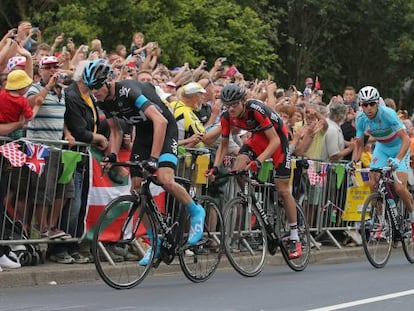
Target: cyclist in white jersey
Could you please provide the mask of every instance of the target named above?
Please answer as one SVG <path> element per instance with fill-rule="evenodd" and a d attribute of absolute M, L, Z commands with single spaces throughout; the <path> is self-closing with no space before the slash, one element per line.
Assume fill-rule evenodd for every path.
<path fill-rule="evenodd" d="M 396 174 L 401 183 L 394 183 L 395 191 L 402 200 L 406 208 L 410 213 L 413 241 L 414 239 L 414 217 L 413 200 L 410 193 L 407 188 L 408 172 L 410 168 L 410 140 L 403 124 L 394 110 L 385 106 L 379 105 L 380 97 L 378 90 L 371 86 L 365 86 L 359 91 L 358 96 L 359 103 L 363 110 L 356 115 L 356 144 L 352 156 L 352 162 L 347 166 L 352 168 L 360 158 L 363 150 L 363 141 L 364 133 L 370 134 L 376 141 L 370 166 L 370 168 L 379 168 L 387 166 L 391 166 L 396 170 Z M 369 178 L 372 192 L 376 188 L 378 180 L 378 173 L 370 172 Z"/>

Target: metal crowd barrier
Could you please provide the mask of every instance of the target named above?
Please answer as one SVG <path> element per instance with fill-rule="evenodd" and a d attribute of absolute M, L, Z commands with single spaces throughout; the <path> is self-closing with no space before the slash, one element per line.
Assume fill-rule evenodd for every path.
<path fill-rule="evenodd" d="M 365 190 L 359 190 L 359 204 L 351 198 L 348 185 L 350 181 L 345 169 L 345 162 L 331 163 L 326 161 L 307 159 L 307 168 L 298 169 L 299 179 L 299 191 L 295 192 L 295 197 L 304 210 L 308 223 L 316 241 L 326 242 L 325 237 L 338 248 L 342 248 L 341 243 L 337 240 L 350 238 L 358 244 L 361 243 L 359 234 L 357 232 L 360 216 L 359 212 L 366 197 L 369 193 Z M 344 217 L 346 212 L 355 209 L 353 217 Z"/>
<path fill-rule="evenodd" d="M 68 218 L 71 213 L 71 201 L 75 194 L 73 180 L 70 176 L 64 181 L 59 182 L 61 176 L 64 169 L 62 162 L 62 154 L 67 148 L 67 141 L 54 141 L 42 139 L 23 139 L 14 142 L 5 137 L 0 137 L 0 146 L 4 146 L 9 143 L 14 143 L 17 148 L 8 153 L 25 152 L 30 149 L 31 156 L 27 160 L 31 167 L 24 165 L 17 167 L 12 166 L 2 153 L 0 160 L 0 168 L 1 172 L 0 183 L 0 245 L 11 245 L 35 243 L 42 243 L 46 241 L 42 237 L 42 232 L 46 233 L 51 231 L 52 227 L 60 228 L 66 232 L 70 231 Z M 80 160 L 77 167 L 73 167 L 72 174 L 76 169 L 84 175 L 82 162 L 88 161 L 87 144 L 77 144 L 72 150 L 80 154 Z M 67 236 L 65 242 L 78 241 L 77 234 L 77 227 L 72 232 L 72 237 Z M 55 240 L 49 239 L 47 243 L 63 242 L 61 240 Z M 52 218 L 56 220 L 52 225 Z M 64 198 L 69 195 L 70 199 Z"/>
<path fill-rule="evenodd" d="M 67 184 L 58 184 L 59 175 L 62 171 L 61 154 L 66 147 L 67 141 L 48 141 L 31 139 L 30 142 L 48 146 L 51 153 L 56 154 L 58 160 L 50 164 L 50 160 L 46 160 L 45 165 L 56 165 L 55 170 L 59 174 L 48 175 L 51 170 L 46 169 L 42 179 L 26 166 L 18 167 L 11 167 L 4 157 L 0 155 L 0 167 L 1 171 L 0 186 L 0 245 L 39 244 L 62 242 L 62 240 L 44 239 L 41 235 L 43 230 L 51 230 L 51 214 L 58 214 L 58 223 L 54 225 L 66 232 L 70 232 L 72 236 L 67 242 L 79 241 L 78 228 L 69 228 L 68 214 L 70 214 L 70 200 L 57 200 L 59 191 L 66 191 Z M 342 248 L 334 233 L 342 233 L 354 228 L 354 222 L 342 221 L 346 201 L 347 177 L 343 170 L 338 168 L 344 165 L 329 163 L 316 160 L 308 160 L 309 168 L 300 167 L 298 159 L 293 159 L 292 164 L 292 190 L 296 199 L 301 203 L 312 232 L 316 240 L 321 240 L 326 235 L 338 248 Z M 210 149 L 206 153 L 193 150 L 188 150 L 180 155 L 177 175 L 188 178 L 193 182 L 190 191 L 193 195 L 209 194 L 215 198 L 220 198 L 220 206 L 224 205 L 226 201 L 236 196 L 239 189 L 234 179 L 230 179 L 213 189 L 207 182 L 205 174 L 214 155 Z M 76 150 L 82 155 L 82 161 L 88 161 L 88 144 L 76 144 Z M 55 204 L 50 204 L 42 190 L 41 184 L 43 180 L 52 197 L 47 198 Z M 231 169 L 234 158 L 226 157 L 223 164 L 223 169 Z M 8 138 L 0 137 L 0 146 L 10 142 Z M 24 140 L 15 142 L 20 146 L 20 150 L 27 147 Z M 268 198 L 263 197 L 260 199 L 266 202 Z M 83 177 L 86 172 L 81 170 Z"/>
<path fill-rule="evenodd" d="M 341 244 L 338 240 L 350 237 L 360 244 L 360 238 L 357 233 L 359 218 L 358 217 L 351 220 L 343 220 L 343 216 L 347 200 L 348 188 L 348 177 L 345 171 L 345 162 L 332 163 L 319 160 L 292 158 L 292 169 L 291 184 L 293 195 L 303 209 L 313 237 L 312 241 L 315 246 L 319 248 L 317 241 L 326 242 L 326 238 L 338 248 L 342 248 Z M 196 183 L 196 175 L 207 170 L 206 165 L 201 168 L 196 164 L 198 159 L 197 152 L 190 151 L 182 155 L 179 162 L 178 175 L 191 179 L 194 187 L 193 194 L 209 194 L 208 187 L 203 180 L 202 185 Z M 222 193 L 226 195 L 221 202 L 223 204 L 230 199 L 237 195 L 239 188 L 234 178 L 232 178 L 223 187 Z M 233 157 L 227 157 L 224 162 L 226 169 L 232 169 Z M 262 193 L 258 199 L 261 202 L 269 202 L 269 193 Z M 262 178 L 270 178 L 266 181 L 273 182 L 271 174 L 264 173 Z M 214 156 L 210 152 L 209 157 Z M 361 200 L 363 204 L 364 196 Z M 362 194 L 366 196 L 367 192 Z"/>

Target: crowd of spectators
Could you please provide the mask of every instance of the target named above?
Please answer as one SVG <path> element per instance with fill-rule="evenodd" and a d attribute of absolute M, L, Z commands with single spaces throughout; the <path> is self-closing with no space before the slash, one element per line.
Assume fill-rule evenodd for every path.
<path fill-rule="evenodd" d="M 97 38 L 89 42 L 77 43 L 65 33 L 58 34 L 53 42 L 47 43 L 42 41 L 41 30 L 32 26 L 29 21 L 21 21 L 17 28 L 9 30 L 0 40 L 0 135 L 7 136 L 17 139 L 22 137 L 66 140 L 71 147 L 76 142 L 92 143 L 104 151 L 110 138 L 90 91 L 83 85 L 81 77 L 86 60 L 105 59 L 113 67 L 108 79 L 118 80 L 131 79 L 153 84 L 159 96 L 172 111 L 179 126 L 179 145 L 186 147 L 205 147 L 216 148 L 220 139 L 220 114 L 223 109 L 220 98 L 221 88 L 231 82 L 239 83 L 248 90 L 249 97 L 261 100 L 281 115 L 289 130 L 289 148 L 292 155 L 331 162 L 348 159 L 354 147 L 355 126 L 354 120 L 359 108 L 354 87 L 347 86 L 331 99 L 325 98 L 319 81 L 306 77 L 303 91 L 297 86 L 282 87 L 271 79 L 247 81 L 242 73 L 224 57 L 219 55 L 210 69 L 204 59 L 195 69 L 186 63 L 174 68 L 169 68 L 158 60 L 163 48 L 156 42 L 146 42 L 144 34 L 140 32 L 133 33 L 130 46 L 120 44 L 111 52 L 104 51 L 104 42 Z M 67 216 L 69 223 L 73 217 L 75 228 L 82 214 L 83 194 L 76 190 L 86 176 L 75 176 L 69 188 L 55 190 L 59 201 L 50 203 L 46 210 L 39 208 L 34 217 L 44 238 L 58 238 L 80 236 L 74 229 L 67 233 L 59 227 L 62 208 L 68 198 L 78 203 L 73 210 L 78 214 Z M 71 251 L 67 248 L 51 255 L 54 261 L 62 263 L 84 263 L 89 261 L 79 254 L 79 248 Z M 235 156 L 243 142 L 252 134 L 241 131 L 232 134 L 229 153 Z M 0 267 L 15 268 L 21 265 L 14 264 L 12 251 L 0 245 Z M 414 130 L 407 111 L 398 111 L 413 140 Z M 124 144 L 129 145 L 137 133 L 125 123 Z M 372 142 L 368 136 L 362 165 L 369 163 Z M 385 99 L 383 103 L 396 109 L 393 99 Z M 81 111 L 74 112 L 79 102 L 83 105 Z M 83 128 L 78 125 L 84 123 Z"/>

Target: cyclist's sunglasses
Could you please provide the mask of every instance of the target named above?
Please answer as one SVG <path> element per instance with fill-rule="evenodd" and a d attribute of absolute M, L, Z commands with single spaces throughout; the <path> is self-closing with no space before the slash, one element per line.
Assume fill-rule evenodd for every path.
<path fill-rule="evenodd" d="M 361 103 L 362 108 L 363 107 L 367 107 L 368 105 L 372 107 L 376 105 L 378 103 L 376 102 L 372 102 L 368 103 Z"/>
<path fill-rule="evenodd" d="M 100 83 L 95 85 L 89 86 L 89 89 L 94 90 L 98 90 L 103 87 L 105 83 Z"/>
<path fill-rule="evenodd" d="M 242 101 L 237 101 L 235 102 L 223 103 L 223 107 L 224 106 L 228 108 L 231 107 L 235 107 Z"/>

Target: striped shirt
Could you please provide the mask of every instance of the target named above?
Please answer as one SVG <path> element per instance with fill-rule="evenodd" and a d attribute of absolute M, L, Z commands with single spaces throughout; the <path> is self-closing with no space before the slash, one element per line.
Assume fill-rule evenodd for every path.
<path fill-rule="evenodd" d="M 53 91 L 49 91 L 43 103 L 40 107 L 37 114 L 28 124 L 26 137 L 31 138 L 41 138 L 53 140 L 61 140 L 63 137 L 63 133 L 65 106 L 65 102 L 62 89 L 62 93 L 60 99 Z M 32 85 L 26 94 L 27 97 L 38 94 L 43 87 L 40 83 L 37 83 Z"/>

